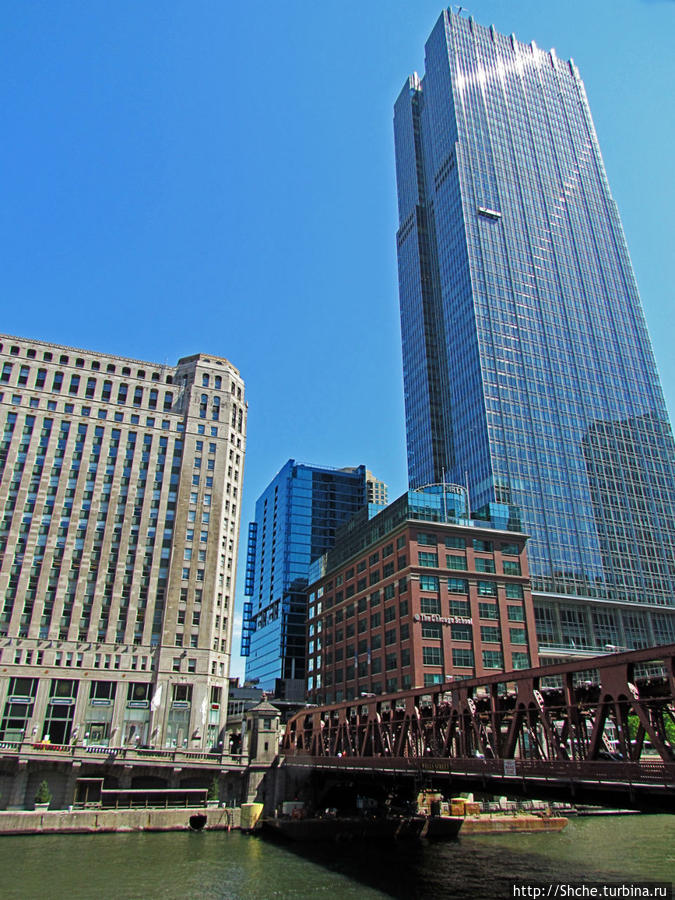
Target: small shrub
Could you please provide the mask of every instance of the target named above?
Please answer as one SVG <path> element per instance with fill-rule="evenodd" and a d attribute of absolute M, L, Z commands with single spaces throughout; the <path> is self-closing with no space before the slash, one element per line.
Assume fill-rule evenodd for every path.
<path fill-rule="evenodd" d="M 40 784 L 35 795 L 35 803 L 41 804 L 50 803 L 52 798 L 52 794 L 49 788 L 47 781 L 43 780 Z"/>
<path fill-rule="evenodd" d="M 207 800 L 211 801 L 215 801 L 219 800 L 219 785 L 217 777 L 214 777 L 212 781 L 209 786 L 207 796 Z"/>

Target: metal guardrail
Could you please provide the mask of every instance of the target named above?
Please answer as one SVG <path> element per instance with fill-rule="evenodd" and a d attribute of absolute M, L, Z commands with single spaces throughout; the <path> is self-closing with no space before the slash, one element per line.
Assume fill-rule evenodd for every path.
<path fill-rule="evenodd" d="M 383 773 L 424 771 L 453 776 L 461 776 L 553 782 L 591 782 L 609 787 L 617 785 L 655 785 L 675 792 L 675 764 L 624 762 L 569 761 L 561 762 L 525 759 L 505 760 L 494 760 L 467 758 L 370 757 L 346 756 L 339 757 L 315 756 L 297 754 L 287 757 L 284 761 L 286 765 L 319 769 L 379 771 Z"/>

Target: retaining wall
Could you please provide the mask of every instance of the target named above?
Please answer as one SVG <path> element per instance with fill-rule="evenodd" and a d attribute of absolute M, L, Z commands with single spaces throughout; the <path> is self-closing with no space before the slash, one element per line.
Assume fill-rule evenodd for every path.
<path fill-rule="evenodd" d="M 199 808 L 103 810 L 45 811 L 14 811 L 0 812 L 0 834 L 98 833 L 113 832 L 164 831 L 189 830 L 191 816 L 205 815 L 207 820 L 203 830 L 223 830 L 240 827 L 240 808 Z"/>

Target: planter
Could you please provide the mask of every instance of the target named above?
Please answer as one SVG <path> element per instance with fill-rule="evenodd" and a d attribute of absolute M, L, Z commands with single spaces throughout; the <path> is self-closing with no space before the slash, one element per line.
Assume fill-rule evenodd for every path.
<path fill-rule="evenodd" d="M 39 803 L 35 802 L 34 807 L 35 811 L 39 811 L 43 812 L 48 810 L 50 804 L 48 803 Z"/>
<path fill-rule="evenodd" d="M 218 808 L 219 806 L 219 801 L 217 800 L 207 800 L 206 803 L 207 808 Z"/>

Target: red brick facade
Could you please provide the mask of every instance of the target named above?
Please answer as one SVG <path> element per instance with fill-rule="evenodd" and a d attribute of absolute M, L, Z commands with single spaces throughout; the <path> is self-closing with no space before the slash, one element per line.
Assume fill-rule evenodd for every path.
<path fill-rule="evenodd" d="M 387 693 L 456 678 L 529 667 L 537 664 L 537 645 L 525 546 L 526 535 L 496 529 L 407 520 L 309 586 L 307 657 L 308 663 L 307 695 L 310 702 L 329 703 L 373 693 Z"/>

